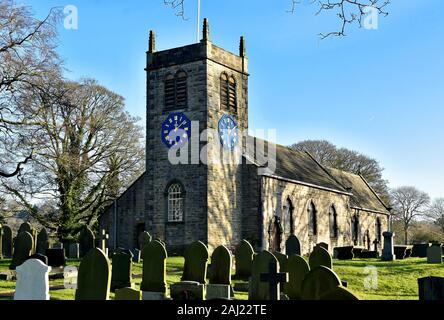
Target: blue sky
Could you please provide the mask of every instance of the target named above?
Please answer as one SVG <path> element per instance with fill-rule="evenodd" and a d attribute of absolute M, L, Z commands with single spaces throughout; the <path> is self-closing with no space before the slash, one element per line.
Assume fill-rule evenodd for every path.
<path fill-rule="evenodd" d="M 390 16 L 380 19 L 377 30 L 350 28 L 347 37 L 320 40 L 317 33 L 337 30 L 338 20 L 329 14 L 315 15 L 317 9 L 307 0 L 289 15 L 290 0 L 267 1 L 263 0 L 202 0 L 202 17 L 209 17 L 212 39 L 215 44 L 236 53 L 240 34 L 246 37 L 251 76 L 249 86 L 249 128 L 276 128 L 278 143 L 289 144 L 306 139 L 326 139 L 339 146 L 357 150 L 378 159 L 385 170 L 384 175 L 390 182 L 390 186 L 413 185 L 427 192 L 433 197 L 444 196 L 443 142 L 444 98 L 444 20 L 442 16 L 444 0 L 393 0 L 389 8 Z M 187 0 L 186 13 L 187 20 L 176 17 L 173 10 L 165 7 L 162 0 L 113 0 L 20 0 L 31 5 L 38 16 L 43 17 L 50 7 L 74 5 L 79 9 L 79 30 L 60 29 L 60 42 L 59 51 L 65 60 L 69 78 L 94 77 L 102 84 L 125 97 L 128 110 L 133 114 L 145 118 L 145 54 L 149 29 L 154 29 L 157 34 L 157 49 L 161 50 L 196 42 L 196 0 Z"/>

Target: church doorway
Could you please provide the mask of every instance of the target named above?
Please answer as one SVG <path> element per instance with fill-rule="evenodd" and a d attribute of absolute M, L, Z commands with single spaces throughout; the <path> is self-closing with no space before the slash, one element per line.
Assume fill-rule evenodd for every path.
<path fill-rule="evenodd" d="M 281 222 L 279 217 L 275 216 L 272 220 L 269 231 L 269 251 L 274 252 L 281 252 L 282 234 L 282 229 Z"/>

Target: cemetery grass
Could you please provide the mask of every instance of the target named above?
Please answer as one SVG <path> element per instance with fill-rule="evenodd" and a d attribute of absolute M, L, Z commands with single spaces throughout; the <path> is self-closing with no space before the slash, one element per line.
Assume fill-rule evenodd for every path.
<path fill-rule="evenodd" d="M 337 260 L 333 260 L 333 269 L 342 280 L 348 281 L 348 287 L 362 300 L 418 300 L 418 286 L 417 279 L 422 277 L 431 276 L 437 276 L 444 277 L 444 267 L 441 265 L 432 265 L 427 263 L 425 258 L 410 258 L 405 260 L 400 260 L 392 262 L 383 262 L 378 259 L 359 259 L 343 261 Z M 169 257 L 167 263 L 167 283 L 170 284 L 180 281 L 183 269 L 184 261 L 183 257 Z M 75 295 L 75 290 L 64 289 L 50 291 L 51 300 L 73 300 Z M 377 273 L 377 289 L 372 289 L 366 290 L 365 283 L 369 267 L 376 267 Z M 8 281 L 0 280 L 0 295 L 13 294 L 15 287 L 15 281 Z M 142 264 L 138 263 L 133 265 L 133 279 L 135 288 L 140 289 L 142 269 Z M 4 259 L 0 261 L 0 272 L 5 272 L 9 270 L 10 259 Z M 240 300 L 246 300 L 249 295 L 245 292 L 235 292 L 235 299 Z M 57 279 L 55 280 L 50 280 L 50 286 L 63 286 L 63 279 Z M 78 266 L 80 262 L 79 260 L 68 260 L 68 265 Z M 0 300 L 11 300 L 13 297 L 8 297 L 0 296 Z M 114 299 L 114 294 L 111 293 L 110 299 Z M 236 283 L 236 279 L 232 282 Z"/>

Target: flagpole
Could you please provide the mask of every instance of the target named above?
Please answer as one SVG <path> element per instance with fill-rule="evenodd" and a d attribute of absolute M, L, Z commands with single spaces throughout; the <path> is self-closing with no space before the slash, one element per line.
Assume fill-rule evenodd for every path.
<path fill-rule="evenodd" d="M 200 0 L 198 0 L 197 9 L 197 30 L 196 41 L 199 42 L 200 28 L 200 13 L 201 15 L 200 8 L 201 4 Z"/>

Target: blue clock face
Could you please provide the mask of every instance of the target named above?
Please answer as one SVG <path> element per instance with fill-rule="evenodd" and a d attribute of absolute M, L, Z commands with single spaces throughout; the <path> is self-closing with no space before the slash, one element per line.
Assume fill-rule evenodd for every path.
<path fill-rule="evenodd" d="M 168 148 L 180 148 L 186 145 L 190 138 L 191 134 L 191 122 L 184 114 L 179 112 L 170 114 L 165 120 L 162 125 L 162 140 Z"/>
<path fill-rule="evenodd" d="M 226 149 L 233 150 L 236 146 L 239 140 L 238 124 L 234 118 L 230 115 L 223 115 L 219 122 L 219 134 L 221 143 Z"/>

